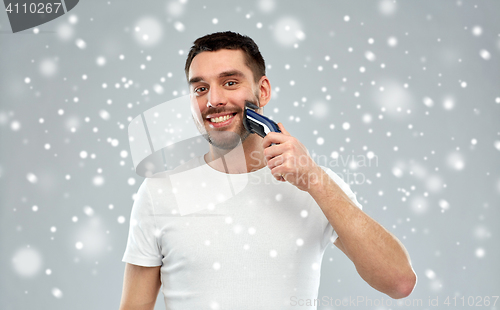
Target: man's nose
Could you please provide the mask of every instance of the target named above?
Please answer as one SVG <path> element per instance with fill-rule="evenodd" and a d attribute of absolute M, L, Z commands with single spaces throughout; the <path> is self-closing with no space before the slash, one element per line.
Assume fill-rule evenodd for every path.
<path fill-rule="evenodd" d="M 208 98 L 207 107 L 216 107 L 220 105 L 225 105 L 226 103 L 226 98 L 223 90 L 217 87 L 211 87 L 208 93 L 207 98 Z"/>

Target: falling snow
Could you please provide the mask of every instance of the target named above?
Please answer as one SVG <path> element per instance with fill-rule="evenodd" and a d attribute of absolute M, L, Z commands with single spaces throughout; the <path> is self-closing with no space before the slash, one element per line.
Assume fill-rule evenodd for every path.
<path fill-rule="evenodd" d="M 189 0 L 167 0 L 154 9 L 126 10 L 121 2 L 104 2 L 98 10 L 82 7 L 22 34 L 1 36 L 9 47 L 2 54 L 2 103 L 0 107 L 0 126 L 3 151 L 0 158 L 0 178 L 3 182 L 4 255 L 9 260 L 4 271 L 10 284 L 5 295 L 26 295 L 27 308 L 37 308 L 37 300 L 51 300 L 62 309 L 68 308 L 78 290 L 104 289 L 99 278 L 119 267 L 129 226 L 143 225 L 129 213 L 144 178 L 135 174 L 134 161 L 140 153 L 130 145 L 143 143 L 139 152 L 148 152 L 151 144 L 163 143 L 171 131 L 151 126 L 148 130 L 158 130 L 158 140 L 128 139 L 128 129 L 133 119 L 161 103 L 190 94 L 182 68 L 192 41 L 204 33 L 226 30 L 233 25 L 256 40 L 267 63 L 266 73 L 272 84 L 272 96 L 263 113 L 282 123 L 319 161 L 347 181 L 365 211 L 406 245 L 420 281 L 414 298 L 432 295 L 449 296 L 474 295 L 466 279 L 477 277 L 477 290 L 496 289 L 499 285 L 482 274 L 493 267 L 498 254 L 497 204 L 500 197 L 500 146 L 498 68 L 500 49 L 499 23 L 490 14 L 499 10 L 498 3 L 432 2 L 422 5 L 390 0 L 365 2 L 366 12 L 356 4 L 314 6 L 267 0 L 224 5 L 212 1 L 201 5 Z M 222 220 L 228 231 L 242 241 L 235 250 L 249 256 L 259 252 L 266 260 L 277 262 L 285 256 L 281 249 L 303 251 L 311 248 L 303 230 L 276 245 L 255 244 L 251 239 L 266 233 L 259 226 L 225 214 Z M 334 281 L 322 284 L 322 288 L 347 296 L 360 289 L 348 281 L 353 275 L 336 247 L 329 245 L 323 262 L 337 274 Z M 229 267 L 224 259 L 207 255 L 209 271 L 220 273 Z M 315 213 L 306 204 L 290 213 L 306 223 Z M 268 198 L 277 205 L 289 205 L 288 196 L 279 192 Z M 200 246 L 208 250 L 221 240 L 206 236 Z M 155 125 L 174 125 L 167 114 L 159 114 Z M 75 267 L 82 282 L 77 288 L 66 285 L 73 279 Z M 216 298 L 209 301 L 211 309 L 224 309 L 224 304 Z M 320 262 L 305 265 L 310 272 L 322 270 Z M 186 147 L 185 159 L 198 155 Z M 160 241 L 163 232 L 157 228 L 152 235 Z M 427 251 L 414 251 L 420 245 L 425 243 Z M 177 212 L 168 219 L 182 219 Z M 351 180 L 353 172 L 363 179 Z M 209 204 L 209 212 L 217 208 Z"/>
<path fill-rule="evenodd" d="M 138 44 L 142 46 L 149 47 L 157 45 L 161 40 L 163 36 L 163 26 L 157 18 L 153 17 L 143 17 L 135 22 L 134 30 L 133 35 L 134 33 L 134 38 Z"/>
<path fill-rule="evenodd" d="M 14 270 L 16 273 L 24 277 L 30 277 L 34 276 L 39 272 L 42 267 L 42 256 L 39 251 L 29 247 L 25 248 L 19 249 L 15 252 L 12 258 L 12 262 Z"/>

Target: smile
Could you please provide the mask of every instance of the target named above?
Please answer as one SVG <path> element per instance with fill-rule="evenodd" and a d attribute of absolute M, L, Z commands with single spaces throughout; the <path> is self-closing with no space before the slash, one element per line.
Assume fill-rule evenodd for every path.
<path fill-rule="evenodd" d="M 223 127 L 229 125 L 232 121 L 236 113 L 232 113 L 234 114 L 230 114 L 223 116 L 214 118 L 210 118 L 209 121 L 209 122 L 211 126 L 216 128 Z"/>

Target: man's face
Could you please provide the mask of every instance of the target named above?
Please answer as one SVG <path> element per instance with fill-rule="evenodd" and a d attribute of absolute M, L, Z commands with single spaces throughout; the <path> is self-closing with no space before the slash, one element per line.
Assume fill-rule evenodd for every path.
<path fill-rule="evenodd" d="M 244 52 L 239 50 L 222 49 L 214 52 L 203 52 L 194 57 L 189 70 L 189 84 L 193 107 L 199 109 L 201 117 L 197 122 L 197 126 L 203 126 L 208 134 L 207 141 L 216 147 L 222 149 L 232 149 L 245 140 L 250 134 L 243 126 L 243 112 L 246 100 L 259 105 L 259 95 L 258 86 L 254 81 L 253 73 L 245 63 Z"/>

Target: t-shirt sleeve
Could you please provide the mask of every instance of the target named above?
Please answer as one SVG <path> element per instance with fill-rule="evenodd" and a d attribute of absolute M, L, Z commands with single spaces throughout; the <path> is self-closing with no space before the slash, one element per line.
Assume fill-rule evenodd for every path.
<path fill-rule="evenodd" d="M 136 265 L 148 267 L 158 266 L 162 265 L 162 255 L 158 240 L 158 232 L 156 224 L 153 202 L 148 188 L 148 184 L 151 180 L 146 178 L 139 188 L 134 202 L 132 207 L 127 245 L 125 251 L 122 261 Z"/>
<path fill-rule="evenodd" d="M 340 177 L 334 172 L 329 168 L 321 166 L 321 167 L 336 183 L 344 192 L 359 209 L 362 209 L 362 205 L 357 201 L 356 196 L 351 190 L 349 185 Z M 327 219 L 326 222 L 326 227 L 324 233 L 324 238 L 328 240 L 333 243 L 338 237 L 336 232 Z M 326 215 L 325 218 L 326 220 Z"/>

